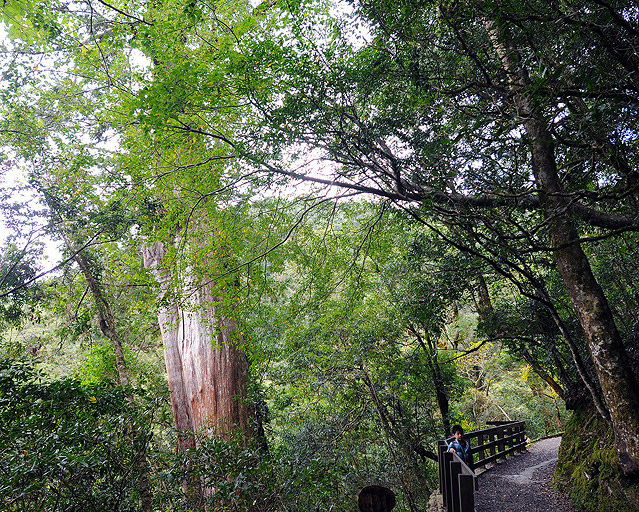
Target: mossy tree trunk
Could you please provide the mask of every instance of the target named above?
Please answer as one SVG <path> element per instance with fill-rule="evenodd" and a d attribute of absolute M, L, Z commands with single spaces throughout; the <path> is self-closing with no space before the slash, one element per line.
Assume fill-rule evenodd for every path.
<path fill-rule="evenodd" d="M 555 157 L 555 146 L 539 107 L 535 105 L 526 92 L 530 89 L 526 69 L 519 64 L 516 51 L 508 44 L 507 36 L 496 23 L 488 21 L 486 28 L 504 68 L 509 77 L 513 99 L 530 144 L 533 172 L 549 227 L 549 237 L 555 260 L 584 333 L 603 393 L 604 402 L 610 414 L 620 463 L 625 474 L 639 474 L 639 386 L 629 364 L 629 360 L 605 295 L 594 275 L 587 257 L 582 249 L 577 231 L 571 219 L 569 201 L 560 180 Z"/>

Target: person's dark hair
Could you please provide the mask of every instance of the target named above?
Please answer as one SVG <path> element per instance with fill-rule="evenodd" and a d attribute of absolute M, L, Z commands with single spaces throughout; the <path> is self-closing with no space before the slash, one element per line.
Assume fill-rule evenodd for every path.
<path fill-rule="evenodd" d="M 462 433 L 463 435 L 464 431 L 463 428 L 459 425 L 454 425 L 452 428 L 452 432 L 450 433 L 454 434 L 458 432 Z"/>

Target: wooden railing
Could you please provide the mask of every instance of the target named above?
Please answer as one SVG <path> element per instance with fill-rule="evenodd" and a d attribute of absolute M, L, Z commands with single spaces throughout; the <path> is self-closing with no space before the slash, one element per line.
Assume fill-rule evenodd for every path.
<path fill-rule="evenodd" d="M 496 461 L 518 451 L 525 451 L 526 444 L 525 437 L 525 422 L 519 422 L 489 422 L 497 426 L 481 430 L 465 433 L 464 438 L 470 443 L 469 458 L 467 464 L 455 454 L 448 452 L 448 446 L 453 438 L 438 441 L 439 481 L 444 505 L 448 512 L 474 512 L 474 493 L 478 487 L 477 478 L 474 469 Z"/>
<path fill-rule="evenodd" d="M 444 441 L 438 441 L 439 472 L 440 484 L 440 489 L 445 507 L 448 512 L 474 512 L 474 493 L 477 488 L 477 477 L 472 469 L 455 453 L 448 452 L 448 444 Z"/>
<path fill-rule="evenodd" d="M 496 461 L 500 459 L 504 459 L 509 455 L 516 452 L 525 450 L 526 443 L 525 436 L 525 422 L 520 421 L 518 422 L 488 422 L 497 425 L 486 429 L 470 432 L 464 436 L 470 443 L 470 465 L 473 470 L 477 468 Z"/>

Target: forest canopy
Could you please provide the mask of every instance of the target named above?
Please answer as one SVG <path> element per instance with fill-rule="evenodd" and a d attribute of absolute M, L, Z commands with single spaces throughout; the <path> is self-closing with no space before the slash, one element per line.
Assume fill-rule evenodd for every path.
<path fill-rule="evenodd" d="M 146 510 L 215 506 L 247 510 L 297 510 L 299 496 L 313 496 L 317 510 L 348 510 L 357 489 L 373 483 L 396 487 L 401 510 L 422 510 L 436 481 L 435 444 L 458 422 L 470 431 L 492 420 L 525 419 L 533 437 L 563 431 L 571 410 L 589 411 L 602 424 L 601 447 L 614 451 L 614 472 L 631 481 L 639 475 L 639 388 L 638 199 L 639 11 L 631 1 L 542 1 L 267 1 L 258 5 L 242 1 L 12 0 L 4 1 L 0 135 L 2 142 L 2 213 L 7 232 L 0 256 L 0 293 L 3 419 L 11 420 L 9 390 L 17 390 L 34 418 L 45 414 L 40 404 L 59 388 L 72 404 L 105 400 L 114 406 L 93 412 L 73 405 L 47 412 L 51 433 L 59 429 L 69 454 L 102 435 L 120 437 L 103 466 L 124 482 L 117 490 L 91 475 L 96 506 Z M 44 426 L 25 439 L 14 426 L 1 457 L 13 469 L 2 485 L 9 509 L 53 510 L 75 499 L 59 462 L 25 479 L 15 478 L 33 443 L 57 454 Z M 60 248 L 60 262 L 42 260 L 45 236 Z M 82 427 L 70 434 L 73 416 Z"/>

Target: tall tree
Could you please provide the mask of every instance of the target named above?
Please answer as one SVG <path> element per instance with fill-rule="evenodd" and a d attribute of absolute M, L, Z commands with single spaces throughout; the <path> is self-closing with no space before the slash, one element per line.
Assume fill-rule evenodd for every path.
<path fill-rule="evenodd" d="M 450 244 L 475 256 L 517 283 L 540 255 L 553 255 L 588 344 L 615 432 L 620 459 L 626 473 L 639 472 L 639 386 L 607 299 L 595 277 L 586 250 L 588 241 L 637 229 L 637 141 L 635 125 L 639 76 L 637 11 L 630 2 L 499 2 L 493 1 L 392 3 L 374 0 L 357 3 L 350 11 L 330 12 L 330 3 L 302 2 L 253 10 L 245 3 L 226 9 L 179 0 L 150 5 L 125 2 L 118 6 L 89 1 L 85 12 L 61 9 L 88 38 L 76 44 L 82 73 L 94 76 L 115 92 L 110 104 L 123 105 L 137 124 L 135 140 L 152 143 L 161 159 L 167 157 L 163 142 L 184 135 L 196 139 L 202 160 L 242 161 L 242 165 L 225 165 L 221 180 L 202 195 L 251 179 L 264 186 L 303 181 L 386 198 L 418 220 L 430 225 Z M 60 33 L 74 33 L 48 13 L 45 24 L 15 22 L 53 2 L 30 2 L 26 10 L 12 6 L 12 32 L 47 34 L 44 39 L 61 41 Z M 116 49 L 136 47 L 147 55 L 155 69 L 150 84 L 133 81 Z M 318 160 L 328 164 L 319 173 Z M 134 149 L 144 155 L 140 143 Z"/>
<path fill-rule="evenodd" d="M 197 202 L 204 198 L 196 179 L 180 184 L 178 179 L 163 181 L 161 177 L 144 175 L 146 168 L 169 161 L 169 175 L 180 169 L 197 169 L 209 162 L 230 159 L 224 143 L 230 142 L 220 133 L 218 147 L 208 148 L 201 142 L 204 134 L 215 138 L 189 108 L 190 99 L 178 98 L 180 89 L 173 84 L 194 76 L 179 70 L 193 63 L 184 52 L 190 29 L 201 19 L 197 10 L 182 2 L 169 2 L 162 5 L 109 5 L 103 2 L 87 2 L 76 10 L 63 2 L 34 2 L 18 5 L 13 1 L 4 6 L 4 14 L 13 38 L 9 51 L 22 64 L 38 67 L 38 55 L 55 55 L 59 60 L 52 64 L 46 57 L 36 78 L 24 80 L 39 85 L 36 93 L 6 95 L 5 111 L 22 112 L 7 120 L 5 134 L 24 159 L 34 164 L 34 182 L 53 181 L 48 174 L 59 168 L 73 181 L 85 179 L 101 189 L 88 189 L 88 194 L 103 199 L 113 192 L 108 176 L 132 192 L 124 209 L 141 211 L 158 221 L 160 215 L 153 215 L 153 205 L 168 195 L 185 205 L 193 197 L 188 216 L 197 215 Z M 237 428 L 247 435 L 254 430 L 247 395 L 248 361 L 240 349 L 242 342 L 226 296 L 220 287 L 183 269 L 170 276 L 170 291 L 166 277 L 172 270 L 165 260 L 162 272 L 158 266 L 164 255 L 160 243 L 144 248 L 147 266 L 157 269 L 163 285 L 160 319 L 177 429 L 189 433 L 179 441 L 180 450 L 194 444 L 194 436 L 204 431 L 227 433 Z M 125 385 L 127 380 L 120 338 L 113 324 L 113 314 L 87 258 L 72 240 L 66 240 L 94 295 L 104 334 L 115 342 L 118 372 Z M 96 209 L 82 200 L 87 187 L 78 185 L 75 192 L 66 186 L 63 194 L 49 194 L 50 209 L 73 213 L 86 223 L 95 221 Z M 230 52 L 233 32 L 224 22 L 239 12 L 231 8 L 219 11 L 206 33 L 201 28 L 198 36 L 222 41 L 222 50 Z M 135 65 L 133 55 L 144 58 L 138 47 L 148 55 L 162 93 L 151 96 L 142 86 L 147 77 L 144 63 Z M 157 108 L 158 117 L 132 123 L 126 110 L 137 98 Z M 139 148 L 151 140 L 151 162 L 140 162 L 146 154 L 139 150 L 140 169 L 126 167 L 136 160 L 120 150 Z M 155 133 L 159 127 L 163 132 L 176 116 L 175 112 L 192 116 L 186 125 L 175 123 L 168 133 Z M 135 192 L 152 180 L 158 185 L 156 194 L 141 193 L 139 202 Z M 207 90 L 224 87 L 224 77 L 209 76 Z M 55 67 L 62 68 L 64 77 L 51 87 L 47 83 Z M 184 243 L 191 244 L 188 220 L 178 229 Z M 105 180 L 100 184 L 94 183 L 95 165 Z M 175 232 L 175 220 L 168 218 L 165 230 Z M 123 136 L 123 148 L 108 137 Z M 16 81 L 13 88 L 24 93 L 24 83 Z M 218 119 L 212 129 L 217 134 L 223 121 Z M 137 230 L 144 222 L 141 215 L 132 229 Z M 39 46 L 42 51 L 34 53 L 29 43 Z M 184 220 L 176 206 L 178 224 Z M 143 14 L 135 13 L 136 8 L 149 9 Z M 80 117 L 87 125 L 75 124 Z M 201 159 L 193 155 L 201 149 Z M 217 259 L 205 254 L 209 262 Z"/>
<path fill-rule="evenodd" d="M 166 251 L 161 243 L 156 243 L 143 249 L 145 267 L 154 271 L 160 283 L 162 294 L 159 299 L 158 317 L 162 334 L 168 381 L 171 392 L 171 400 L 176 426 L 182 436 L 177 442 L 180 451 L 195 445 L 196 436 L 207 432 L 227 437 L 235 431 L 254 439 L 255 428 L 253 410 L 248 397 L 248 360 L 242 349 L 242 336 L 220 293 L 214 284 L 198 281 L 183 286 L 179 293 L 172 292 L 171 267 L 167 268 Z"/>
<path fill-rule="evenodd" d="M 263 119 L 270 132 L 280 134 L 284 144 L 308 143 L 337 164 L 334 177 L 323 179 L 287 168 L 283 162 L 257 162 L 274 172 L 390 198 L 423 222 L 432 223 L 434 217 L 463 228 L 462 238 L 454 230 L 438 229 L 444 238 L 461 249 L 482 258 L 505 275 L 521 275 L 520 261 L 535 253 L 553 255 L 588 344 L 614 428 L 621 463 L 627 474 L 639 471 L 639 386 L 610 308 L 582 247 L 589 237 L 615 237 L 620 231 L 636 229 L 636 139 L 631 119 L 637 104 L 636 60 L 628 50 L 638 45 L 636 12 L 622 3 L 606 5 L 586 2 L 576 4 L 488 2 L 396 5 L 381 2 L 363 2 L 357 12 L 370 22 L 371 41 L 358 47 L 344 36 L 320 43 L 295 40 L 306 52 L 281 39 L 281 65 L 273 87 L 282 86 L 283 101 L 274 104 Z M 307 22 L 293 15 L 295 28 L 302 30 Z M 603 44 L 603 52 L 589 51 L 596 44 Z M 333 24 L 337 32 L 348 25 Z M 598 81 L 587 80 L 596 71 Z"/>

